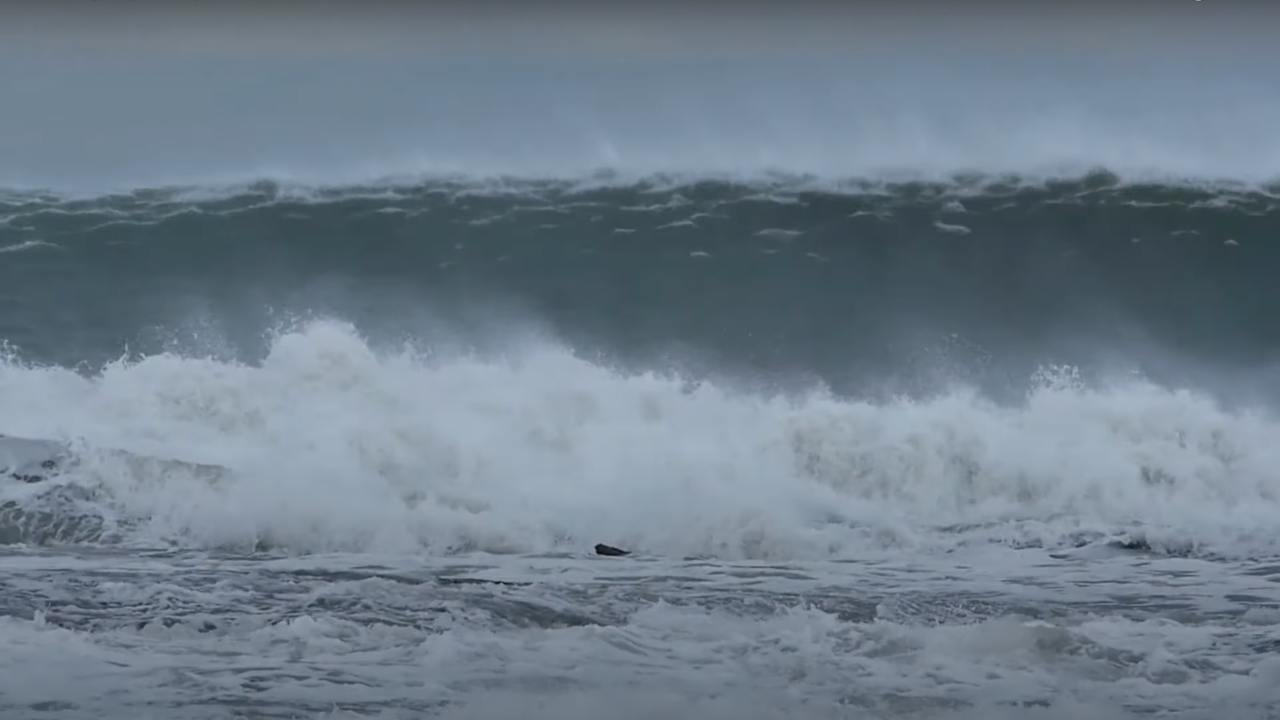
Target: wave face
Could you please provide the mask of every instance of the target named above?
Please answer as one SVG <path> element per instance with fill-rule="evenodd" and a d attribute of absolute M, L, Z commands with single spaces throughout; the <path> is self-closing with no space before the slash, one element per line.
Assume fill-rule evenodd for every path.
<path fill-rule="evenodd" d="M 678 181 L 615 182 L 433 181 L 410 185 L 307 190 L 266 183 L 227 191 L 157 190 L 87 199 L 11 193 L 0 202 L 0 334 L 10 346 L 0 370 L 0 433 L 77 442 L 86 457 L 52 497 L 36 486 L 5 490 L 6 537 L 327 550 L 546 552 L 603 540 L 655 553 L 743 558 L 839 558 L 906 546 L 939 551 L 974 542 L 1065 548 L 1098 542 L 1215 556 L 1258 556 L 1280 552 L 1273 522 L 1280 505 L 1273 374 L 1280 329 L 1274 322 L 1280 201 L 1274 188 L 1129 185 L 1104 172 L 1036 185 L 1006 178 L 962 178 L 939 184 Z M 217 481 L 176 470 L 140 472 L 100 448 L 223 466 L 231 472 Z"/>

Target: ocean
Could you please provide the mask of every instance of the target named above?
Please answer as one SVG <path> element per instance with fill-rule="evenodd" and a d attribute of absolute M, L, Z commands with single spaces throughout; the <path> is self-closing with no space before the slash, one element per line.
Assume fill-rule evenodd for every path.
<path fill-rule="evenodd" d="M 10 190 L 0 197 L 0 467 L 0 716 L 19 718 L 650 718 L 1280 718 L 1280 323 L 1280 187 L 1256 183 L 1131 181 L 1103 170 L 1058 179 L 976 174 L 931 180 L 586 175 L 575 179 L 453 176 L 339 187 L 267 182 L 84 194 Z M 629 550 L 626 556 L 597 556 L 597 542 Z"/>

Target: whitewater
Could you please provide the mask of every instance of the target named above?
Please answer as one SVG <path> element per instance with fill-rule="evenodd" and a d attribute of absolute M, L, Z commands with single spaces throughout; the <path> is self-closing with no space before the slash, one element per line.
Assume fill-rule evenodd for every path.
<path fill-rule="evenodd" d="M 1092 389 L 1070 368 L 1047 368 L 1029 380 L 1022 401 L 1000 405 L 963 386 L 929 398 L 862 401 L 822 389 L 772 394 L 659 372 L 632 373 L 588 360 L 545 338 L 497 356 L 374 347 L 348 322 L 323 318 L 278 331 L 260 363 L 173 352 L 115 361 L 90 374 L 8 358 L 0 368 L 0 409 L 8 435 L 57 439 L 76 451 L 78 465 L 46 483 L 5 487 L 0 516 L 10 543 L 4 551 L 4 713 L 52 712 L 61 717 L 592 717 L 608 711 L 623 717 L 998 717 L 1275 716 L 1280 632 L 1276 418 L 1265 412 L 1225 408 L 1204 395 L 1136 380 Z M 633 551 L 625 558 L 592 557 L 601 540 Z"/>
<path fill-rule="evenodd" d="M 663 557 L 705 556 L 733 560 L 851 560 L 898 547 L 933 553 L 980 541 L 1059 549 L 1088 543 L 1140 539 L 1172 552 L 1231 557 L 1280 556 L 1271 527 L 1280 502 L 1280 452 L 1272 440 L 1280 427 L 1270 414 L 1222 409 L 1209 397 L 1137 382 L 1101 389 L 1085 388 L 1070 368 L 1052 368 L 1029 380 L 1025 402 L 1002 407 L 963 387 L 936 397 L 872 402 L 841 398 L 822 391 L 772 396 L 649 372 L 632 376 L 577 358 L 563 348 L 543 343 L 501 358 L 429 358 L 411 348 L 379 354 L 346 322 L 316 321 L 276 337 L 265 360 L 255 365 L 170 354 L 118 361 L 91 376 L 8 361 L 0 372 L 1 409 L 10 435 L 64 440 L 88 454 L 113 449 L 228 468 L 225 479 L 130 477 L 109 452 L 82 468 L 122 533 L 121 541 L 214 549 L 265 546 L 298 552 L 527 553 L 577 551 L 604 540 Z"/>

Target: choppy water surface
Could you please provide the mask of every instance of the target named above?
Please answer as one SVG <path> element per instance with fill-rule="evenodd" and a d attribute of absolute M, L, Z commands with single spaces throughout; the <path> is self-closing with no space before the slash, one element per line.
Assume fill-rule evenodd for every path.
<path fill-rule="evenodd" d="M 387 555 L 253 556 L 184 552 L 7 550 L 0 589 L 4 716 L 111 717 L 655 717 L 1277 717 L 1280 680 L 1280 564 L 1159 557 L 1117 549 L 1070 552 L 969 548 L 931 558 L 789 563 L 557 556 L 465 557 L 448 561 Z"/>

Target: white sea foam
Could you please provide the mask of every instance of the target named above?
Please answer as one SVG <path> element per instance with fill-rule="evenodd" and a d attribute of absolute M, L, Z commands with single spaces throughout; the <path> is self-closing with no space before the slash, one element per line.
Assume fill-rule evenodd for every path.
<path fill-rule="evenodd" d="M 968 235 L 973 231 L 968 227 L 963 225 L 944 223 L 940 221 L 935 221 L 933 225 L 938 230 L 945 233 L 957 235 Z"/>
<path fill-rule="evenodd" d="M 258 366 L 167 354 L 113 364 L 91 378 L 61 369 L 0 364 L 0 433 L 72 440 L 87 448 L 109 448 L 228 467 L 232 475 L 217 484 L 178 473 L 142 477 L 109 455 L 90 461 L 87 482 L 100 483 L 113 512 L 141 520 L 140 540 L 165 538 L 196 546 L 244 545 L 264 541 L 298 550 L 542 551 L 606 541 L 654 554 L 768 558 L 851 557 L 894 546 L 944 550 L 959 543 L 1070 544 L 1082 537 L 1138 539 L 1154 548 L 1238 556 L 1274 553 L 1280 545 L 1273 520 L 1280 509 L 1280 423 L 1263 413 L 1223 409 L 1206 396 L 1133 381 L 1105 388 L 1085 388 L 1069 373 L 1045 372 L 1019 406 L 1000 406 L 964 388 L 934 399 L 871 403 L 818 393 L 774 398 L 657 374 L 621 375 L 551 344 L 530 345 L 501 358 L 437 357 L 406 351 L 376 352 L 348 324 L 321 320 L 279 336 Z"/>
<path fill-rule="evenodd" d="M 849 717 L 850 706 L 867 711 L 855 717 L 980 718 L 1128 718 L 1148 713 L 1207 719 L 1211 707 L 1235 717 L 1257 717 L 1275 696 L 1276 661 L 1249 655 L 1244 637 L 1228 624 L 1185 625 L 1172 621 L 1113 617 L 1060 623 L 1008 617 L 936 626 L 883 621 L 851 622 L 813 607 L 777 607 L 751 614 L 657 600 L 631 610 L 619 624 L 584 623 L 547 627 L 501 622 L 483 597 L 448 597 L 396 582 L 330 580 L 307 588 L 315 603 L 298 613 L 269 613 L 240 604 L 253 596 L 228 582 L 215 589 L 102 582 L 101 598 L 128 608 L 205 603 L 222 614 L 201 613 L 171 626 L 154 617 L 90 631 L 60 627 L 39 611 L 33 620 L 0 617 L 0 638 L 9 650 L 0 660 L 0 682 L 8 706 L 27 707 L 59 698 L 76 717 L 102 717 L 120 706 L 192 704 L 233 693 L 252 680 L 254 702 L 280 708 L 408 706 L 448 701 L 441 718 L 713 717 L 718 718 Z M 358 598 L 361 606 L 412 608 L 418 622 L 369 622 L 327 611 Z M 545 590 L 520 598 L 531 607 L 557 600 Z M 211 633 L 195 629 L 211 619 Z"/>
<path fill-rule="evenodd" d="M 754 235 L 768 239 L 785 240 L 783 241 L 792 240 L 804 233 L 800 230 L 776 228 L 766 228 L 755 232 Z"/>
<path fill-rule="evenodd" d="M 62 249 L 59 245 L 45 241 L 39 240 L 28 240 L 8 245 L 0 246 L 0 253 L 13 253 L 22 252 L 40 249 Z"/>

